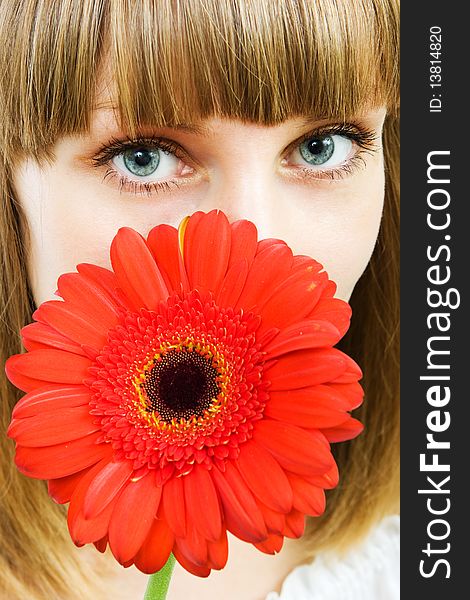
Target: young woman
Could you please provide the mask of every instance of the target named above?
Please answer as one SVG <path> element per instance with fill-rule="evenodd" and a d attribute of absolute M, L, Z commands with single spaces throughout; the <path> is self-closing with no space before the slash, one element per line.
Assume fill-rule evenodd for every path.
<path fill-rule="evenodd" d="M 183 217 L 199 210 L 222 209 L 232 221 L 243 217 L 256 223 L 260 237 L 284 238 L 296 254 L 308 254 L 320 262 L 338 286 L 337 296 L 350 301 L 353 308 L 352 326 L 340 347 L 356 359 L 364 371 L 365 402 L 355 415 L 366 425 L 358 439 L 335 447 L 341 485 L 328 493 L 326 514 L 311 521 L 303 538 L 285 544 L 278 556 L 268 556 L 231 537 L 228 566 L 203 580 L 176 569 L 168 598 L 261 600 L 267 597 L 287 600 L 356 598 L 397 599 L 397 516 L 398 486 L 397 306 L 398 302 L 398 2 L 394 0 L 186 0 L 103 1 L 99 0 L 3 0 L 0 5 L 0 157 L 0 247 L 2 266 L 0 277 L 0 363 L 21 350 L 19 330 L 29 322 L 36 306 L 55 295 L 57 276 L 74 270 L 77 263 L 90 262 L 108 267 L 108 247 L 119 226 L 131 226 L 144 235 L 159 222 L 177 226 Z M 63 507 L 50 501 L 45 483 L 23 477 L 13 465 L 14 444 L 2 434 L 2 474 L 0 500 L 0 588 L 2 597 L 71 600 L 98 598 L 140 599 L 148 578 L 133 567 L 123 570 L 108 553 L 101 555 L 93 548 L 75 548 L 68 535 Z M 2 432 L 6 429 L 19 394 L 1 372 Z"/>

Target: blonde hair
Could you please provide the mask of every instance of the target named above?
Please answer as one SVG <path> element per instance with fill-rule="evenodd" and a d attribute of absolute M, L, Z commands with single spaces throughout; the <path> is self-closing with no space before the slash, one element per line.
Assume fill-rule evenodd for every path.
<path fill-rule="evenodd" d="M 0 277 L 0 364 L 10 355 L 22 351 L 19 330 L 30 321 L 34 305 L 26 273 L 28 230 L 11 182 L 17 160 L 28 156 L 44 162 L 59 137 L 88 130 L 99 71 L 106 57 L 115 83 L 116 103 L 122 126 L 133 136 L 141 123 L 171 126 L 214 115 L 273 125 L 297 114 L 345 121 L 367 106 L 388 106 L 384 135 L 387 186 L 383 222 L 372 260 L 352 294 L 353 325 L 341 345 L 364 369 L 365 403 L 356 415 L 365 423 L 365 432 L 355 441 L 334 447 L 342 477 L 339 487 L 329 493 L 325 516 L 311 521 L 306 538 L 309 553 L 327 547 L 344 548 L 361 538 L 379 518 L 397 509 L 398 487 L 398 121 L 398 0 L 245 0 L 142 0 L 137 11 L 133 0 L 1 0 L 0 9 L 0 72 L 3 78 L 0 93 L 0 247 L 2 266 Z M 45 483 L 28 479 L 17 472 L 13 462 L 14 445 L 1 433 L 2 473 L 0 496 L 0 591 L 11 599 L 35 595 L 41 598 L 70 597 L 71 589 L 78 590 L 73 598 L 99 597 L 99 574 L 90 568 L 83 572 L 66 529 L 65 509 L 49 500 Z M 0 379 L 3 433 L 19 395 L 1 372 Z M 99 566 L 107 563 L 97 552 Z"/>

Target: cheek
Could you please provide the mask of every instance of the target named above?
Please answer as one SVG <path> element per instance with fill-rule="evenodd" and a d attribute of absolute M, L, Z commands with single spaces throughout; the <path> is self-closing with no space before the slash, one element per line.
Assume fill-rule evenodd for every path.
<path fill-rule="evenodd" d="M 76 264 L 87 262 L 110 268 L 109 249 L 112 240 L 118 229 L 124 226 L 132 227 L 144 235 L 154 226 L 160 223 L 168 223 L 176 227 L 184 216 L 193 212 L 197 208 L 192 201 L 178 204 L 178 211 L 172 198 L 161 199 L 125 195 L 102 183 L 101 178 L 96 176 L 88 176 L 75 167 L 67 155 L 65 160 L 53 166 L 40 169 L 34 161 L 25 161 L 17 170 L 14 179 L 15 193 L 24 211 L 30 234 L 30 246 L 28 256 L 29 279 L 36 305 L 50 299 L 56 299 L 57 279 L 63 273 L 76 271 Z"/>
<path fill-rule="evenodd" d="M 53 167 L 39 170 L 35 163 L 27 161 L 17 172 L 14 182 L 15 192 L 24 211 L 30 234 L 30 246 L 28 256 L 28 267 L 30 282 L 36 305 L 50 299 L 57 299 L 54 293 L 57 288 L 57 280 L 60 274 L 74 271 L 77 264 L 83 262 L 90 262 L 106 267 L 110 266 L 108 249 L 115 232 L 121 224 L 118 209 L 104 203 L 96 191 L 79 177 L 66 170 Z M 127 218 L 126 225 L 132 226 Z"/>
<path fill-rule="evenodd" d="M 40 170 L 35 163 L 27 161 L 18 169 L 14 182 L 15 192 L 23 208 L 30 232 L 31 243 L 28 258 L 29 277 L 36 305 L 55 297 L 57 279 L 62 273 L 75 271 L 76 264 L 86 261 L 109 268 L 109 246 L 118 228 L 124 226 L 132 227 L 145 235 L 151 227 L 159 223 L 168 223 L 177 226 L 182 217 L 199 209 L 206 211 L 219 206 L 205 206 L 196 193 L 187 202 L 159 201 L 144 199 L 129 200 L 128 196 L 112 193 L 99 181 L 90 181 L 71 167 L 52 167 Z M 321 192 L 314 192 L 306 186 L 303 190 L 288 185 L 276 190 L 276 194 L 266 194 L 266 203 L 257 219 L 247 208 L 237 212 L 236 218 L 250 218 L 263 231 L 263 218 L 270 224 L 262 237 L 278 237 L 284 239 L 296 254 L 307 254 L 321 262 L 331 278 L 338 284 L 337 296 L 347 300 L 368 262 L 374 247 L 379 227 L 383 201 L 383 167 L 378 164 L 376 169 L 347 181 L 339 181 L 323 186 Z"/>
<path fill-rule="evenodd" d="M 319 194 L 314 197 L 305 195 L 301 204 L 297 204 L 297 210 L 284 213 L 289 215 L 288 220 L 282 226 L 285 232 L 284 239 L 289 243 L 296 254 L 307 254 L 319 261 L 338 286 L 336 296 L 348 301 L 355 285 L 368 264 L 376 242 L 379 230 L 383 206 L 384 190 L 383 171 L 378 170 L 374 177 L 370 177 L 366 186 L 346 184 L 333 193 Z"/>
<path fill-rule="evenodd" d="M 377 198 L 375 205 L 362 213 L 356 214 L 352 213 L 349 219 L 338 220 L 334 229 L 319 232 L 319 237 L 323 242 L 323 247 L 318 249 L 318 258 L 322 263 L 332 279 L 338 284 L 336 296 L 345 300 L 349 299 L 357 282 L 367 266 L 374 248 L 379 230 L 382 211 L 382 198 Z"/>

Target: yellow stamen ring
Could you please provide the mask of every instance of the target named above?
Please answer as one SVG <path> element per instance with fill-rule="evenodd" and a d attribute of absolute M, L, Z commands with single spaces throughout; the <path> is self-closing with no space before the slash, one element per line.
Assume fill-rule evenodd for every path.
<path fill-rule="evenodd" d="M 201 427 L 218 414 L 227 403 L 229 386 L 232 369 L 223 353 L 215 345 L 204 339 L 196 340 L 189 336 L 181 339 L 163 342 L 155 352 L 148 355 L 140 365 L 135 365 L 136 374 L 132 380 L 132 385 L 135 395 L 133 403 L 139 416 L 150 426 L 158 431 L 173 432 L 185 432 Z M 176 352 L 195 353 L 207 360 L 217 374 L 215 380 L 219 393 L 210 398 L 210 405 L 198 416 L 193 413 L 190 417 L 176 419 L 164 420 L 158 412 L 150 408 L 151 403 L 145 388 L 145 384 L 149 379 L 150 374 L 155 365 L 170 353 Z"/>

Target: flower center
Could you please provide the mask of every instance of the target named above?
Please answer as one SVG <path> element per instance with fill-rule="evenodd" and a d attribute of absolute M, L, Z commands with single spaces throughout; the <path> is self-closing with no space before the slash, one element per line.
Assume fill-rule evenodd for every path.
<path fill-rule="evenodd" d="M 146 412 L 157 412 L 162 420 L 169 423 L 173 420 L 188 419 L 194 416 L 202 416 L 222 390 L 217 382 L 218 372 L 212 364 L 211 359 L 184 347 L 178 350 L 170 350 L 153 362 L 153 366 L 149 369 L 146 379 L 141 385 L 147 399 Z"/>
<path fill-rule="evenodd" d="M 155 469 L 161 483 L 171 477 L 189 473 L 195 464 L 218 465 L 222 468 L 226 461 L 238 457 L 238 445 L 251 438 L 254 422 L 260 419 L 267 401 L 269 382 L 264 379 L 264 354 L 256 337 L 261 318 L 255 313 L 219 307 L 211 297 L 202 302 L 198 291 L 192 291 L 181 296 L 173 295 L 155 311 L 126 312 L 116 327 L 108 332 L 108 341 L 89 370 L 90 376 L 86 381 L 92 392 L 90 406 L 103 431 L 102 441 L 111 443 L 116 453 L 116 460 L 133 460 L 134 469 Z"/>

